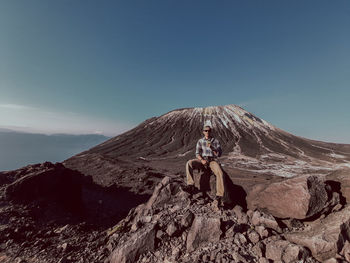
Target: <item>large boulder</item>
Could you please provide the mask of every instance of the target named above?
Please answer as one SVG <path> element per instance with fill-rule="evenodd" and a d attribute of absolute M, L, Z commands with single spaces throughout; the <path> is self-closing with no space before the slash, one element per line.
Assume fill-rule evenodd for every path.
<path fill-rule="evenodd" d="M 134 224 L 138 222 L 143 221 L 145 216 L 152 215 L 155 211 L 160 210 L 170 202 L 174 197 L 179 198 L 187 199 L 189 195 L 188 193 L 181 190 L 178 183 L 173 181 L 170 177 L 166 176 L 156 186 L 152 195 L 146 203 L 142 204 L 135 208 L 135 215 L 133 219 Z"/>
<path fill-rule="evenodd" d="M 193 251 L 201 245 L 202 243 L 207 242 L 218 242 L 222 233 L 220 226 L 221 226 L 221 223 L 219 218 L 213 218 L 201 217 L 197 216 L 194 220 L 191 227 L 187 237 L 187 244 L 186 242 L 187 251 L 189 252 Z"/>
<path fill-rule="evenodd" d="M 308 227 L 305 230 L 297 232 L 285 234 L 285 238 L 291 242 L 307 247 L 315 258 L 320 261 L 324 261 L 333 257 L 338 253 L 346 255 L 349 253 L 347 244 L 350 239 L 350 207 L 346 207 L 340 211 L 330 214 L 326 218 L 310 222 Z"/>
<path fill-rule="evenodd" d="M 24 202 L 39 199 L 53 199 L 63 201 L 69 204 L 78 203 L 81 201 L 81 174 L 73 170 L 65 168 L 62 164 L 58 163 L 56 164 L 44 165 L 42 169 L 32 172 L 21 177 L 9 185 L 5 189 L 5 197 L 9 200 Z"/>
<path fill-rule="evenodd" d="M 281 182 L 273 183 L 269 185 L 257 185 L 248 193 L 247 200 L 248 208 L 252 210 L 257 209 L 265 210 L 275 217 L 282 218 L 286 218 L 307 219 L 320 213 L 331 205 L 335 205 L 339 200 L 339 196 L 335 193 L 330 192 L 327 186 L 322 178 L 315 176 L 301 176 L 295 178 L 287 179 Z"/>
<path fill-rule="evenodd" d="M 155 239 L 156 233 L 155 224 L 148 224 L 140 230 L 130 235 L 125 241 L 126 242 L 121 242 L 121 244 L 115 248 L 110 257 L 110 263 L 132 263 L 137 262 L 141 254 L 150 251 L 150 252 L 154 251 L 155 247 Z"/>
<path fill-rule="evenodd" d="M 328 180 L 333 184 L 335 188 L 339 188 L 338 190 L 345 199 L 346 204 L 347 203 L 350 203 L 350 168 L 346 169 L 344 169 L 335 171 L 327 175 L 326 178 Z"/>

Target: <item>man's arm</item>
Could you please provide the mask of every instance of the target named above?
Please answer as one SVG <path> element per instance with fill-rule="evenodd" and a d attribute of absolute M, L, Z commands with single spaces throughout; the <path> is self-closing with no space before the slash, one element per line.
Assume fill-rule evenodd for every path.
<path fill-rule="evenodd" d="M 202 147 L 200 139 L 197 143 L 196 148 L 196 156 L 198 160 L 203 160 L 202 155 L 201 157 L 202 151 Z"/>
<path fill-rule="evenodd" d="M 213 152 L 216 157 L 220 157 L 222 155 L 222 151 L 221 146 L 218 140 L 215 140 L 215 147 L 213 146 L 211 146 L 211 148 Z"/>

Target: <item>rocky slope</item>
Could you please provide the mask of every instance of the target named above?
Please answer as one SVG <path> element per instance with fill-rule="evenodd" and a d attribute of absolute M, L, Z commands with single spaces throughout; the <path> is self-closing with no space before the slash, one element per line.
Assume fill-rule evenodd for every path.
<path fill-rule="evenodd" d="M 94 183 L 90 177 L 85 176 L 78 172 L 65 167 L 59 163 L 54 164 L 47 162 L 42 164 L 30 165 L 14 171 L 0 172 L 0 262 L 70 262 L 101 262 L 110 255 L 106 249 L 106 230 L 126 216 L 130 209 L 147 200 L 150 195 L 145 193 L 148 188 L 143 188 L 143 194 L 138 194 L 131 192 L 126 188 L 118 187 L 102 187 Z M 140 170 L 140 174 L 150 176 L 153 170 L 145 168 Z M 153 190 L 151 186 L 149 190 L 151 194 Z"/>
<path fill-rule="evenodd" d="M 0 173 L 1 182 L 0 209 L 0 262 L 61 262 L 102 262 L 106 263 L 137 262 L 288 262 L 350 262 L 350 207 L 340 189 L 347 189 L 350 170 L 337 173 L 336 181 L 328 180 L 327 176 L 306 176 L 287 179 L 267 185 L 257 183 L 241 204 L 236 199 L 232 205 L 221 207 L 214 199 L 215 179 L 211 177 L 208 190 L 189 194 L 185 191 L 182 179 L 175 175 L 164 176 L 156 185 L 152 195 L 135 200 L 131 211 L 129 206 L 121 213 L 120 208 L 127 198 L 133 198 L 128 191 L 122 192 L 122 196 L 118 196 L 119 189 L 101 188 L 89 178 L 60 164 L 44 163 L 23 168 L 12 172 Z M 274 195 L 267 198 L 266 193 L 271 193 L 272 188 Z"/>
<path fill-rule="evenodd" d="M 307 195 L 318 200 L 308 204 L 314 212 L 323 201 L 318 201 L 319 193 L 312 190 L 315 186 L 328 193 L 326 202 L 321 206 L 327 210 L 319 210 L 321 217 L 296 219 L 286 208 L 280 212 L 279 217 L 273 215 L 264 209 L 246 210 L 238 205 L 231 209 L 218 208 L 216 203 L 212 201 L 211 197 L 200 192 L 192 195 L 182 190 L 181 183 L 177 180 L 166 176 L 157 186 L 151 198 L 145 203 L 132 210 L 127 217 L 109 231 L 109 239 L 107 247 L 111 253 L 106 262 L 116 263 L 137 262 L 248 262 L 349 262 L 350 256 L 350 208 L 340 203 L 338 193 L 328 187 L 326 182 L 317 182 L 310 178 L 309 182 L 310 188 L 306 187 L 302 190 L 296 190 L 306 198 Z M 305 203 L 299 202 L 294 207 L 295 214 L 302 213 Z M 283 205 L 285 200 L 279 199 L 272 199 L 271 205 Z M 278 183 L 273 187 L 277 190 L 283 190 L 283 186 Z M 292 181 L 288 184 L 298 189 L 298 182 Z"/>

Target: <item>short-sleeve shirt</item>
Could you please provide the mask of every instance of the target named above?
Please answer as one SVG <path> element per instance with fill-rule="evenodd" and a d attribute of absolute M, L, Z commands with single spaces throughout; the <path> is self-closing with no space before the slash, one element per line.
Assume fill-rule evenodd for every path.
<path fill-rule="evenodd" d="M 222 150 L 219 142 L 217 139 L 213 138 L 208 139 L 208 140 L 204 137 L 200 139 L 199 139 L 196 146 L 196 156 L 200 155 L 203 157 L 216 157 L 210 147 L 208 147 L 208 142 L 210 142 L 212 147 L 218 152 L 218 157 L 220 157 L 222 153 Z"/>

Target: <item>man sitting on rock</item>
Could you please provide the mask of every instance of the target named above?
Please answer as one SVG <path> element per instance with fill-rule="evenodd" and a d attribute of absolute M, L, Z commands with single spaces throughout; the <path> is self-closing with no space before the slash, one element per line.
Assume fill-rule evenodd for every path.
<path fill-rule="evenodd" d="M 194 185 L 193 170 L 196 169 L 200 170 L 209 169 L 215 174 L 216 178 L 216 200 L 220 206 L 222 203 L 222 199 L 224 195 L 224 191 L 223 172 L 216 158 L 221 157 L 222 151 L 219 141 L 211 136 L 212 131 L 210 126 L 205 126 L 203 130 L 204 137 L 198 140 L 196 147 L 196 159 L 189 160 L 186 164 L 186 168 L 187 184 L 186 190 L 191 193 L 194 193 L 196 189 Z"/>

